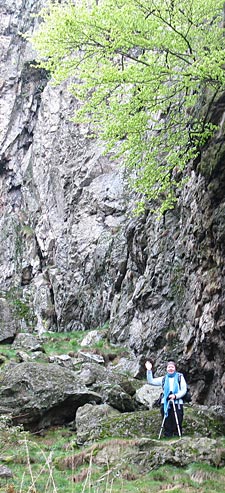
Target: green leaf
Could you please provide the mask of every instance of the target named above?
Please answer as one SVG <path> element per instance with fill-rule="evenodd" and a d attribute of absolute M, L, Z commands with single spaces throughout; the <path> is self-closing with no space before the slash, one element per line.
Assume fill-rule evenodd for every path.
<path fill-rule="evenodd" d="M 40 66 L 50 71 L 55 85 L 72 76 L 74 81 L 70 89 L 80 101 L 80 108 L 75 116 L 77 122 L 90 121 L 94 133 L 106 142 L 107 150 L 115 149 L 115 155 L 123 157 L 124 166 L 130 170 L 132 185 L 140 195 L 142 203 L 146 201 L 161 203 L 161 212 L 174 206 L 177 192 L 184 182 L 187 163 L 198 156 L 201 148 L 216 130 L 202 110 L 205 100 L 212 98 L 225 86 L 225 38 L 222 24 L 223 0 L 191 0 L 187 2 L 179 0 L 101 0 L 80 1 L 76 5 L 69 1 L 64 3 L 52 1 L 40 14 L 43 20 L 31 40 L 38 53 Z"/>

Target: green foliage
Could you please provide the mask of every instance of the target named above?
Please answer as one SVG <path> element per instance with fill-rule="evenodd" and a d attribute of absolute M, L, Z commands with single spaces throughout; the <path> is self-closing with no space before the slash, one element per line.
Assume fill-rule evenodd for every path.
<path fill-rule="evenodd" d="M 17 287 L 13 287 L 8 290 L 9 291 L 4 291 L 1 293 L 2 297 L 6 299 L 9 303 L 11 306 L 14 316 L 19 320 L 23 320 L 26 322 L 27 326 L 31 326 L 34 324 L 35 316 L 33 312 L 33 309 L 29 299 L 29 296 L 24 295 L 21 288 Z"/>
<path fill-rule="evenodd" d="M 71 90 L 82 103 L 76 117 L 77 122 L 91 121 L 93 132 L 107 142 L 107 151 L 115 149 L 117 156 L 123 156 L 124 164 L 129 171 L 130 181 L 140 195 L 139 211 L 146 200 L 160 200 L 162 204 L 161 211 L 172 208 L 176 200 L 176 190 L 183 185 L 185 178 L 185 165 L 197 157 L 200 149 L 212 134 L 215 128 L 207 119 L 207 115 L 199 117 L 206 95 L 212 100 L 225 83 L 225 39 L 222 24 L 223 0 L 192 0 L 188 3 L 181 0 L 122 0 L 78 1 L 75 5 L 69 0 L 65 3 L 54 1 L 40 13 L 44 21 L 33 37 L 32 41 L 40 56 L 41 66 L 50 71 L 56 84 L 72 76 L 76 78 Z"/>
<path fill-rule="evenodd" d="M 12 301 L 12 303 L 15 308 L 16 313 L 19 319 L 29 319 L 30 312 L 30 308 L 29 305 L 20 299 L 16 299 Z"/>
<path fill-rule="evenodd" d="M 5 357 L 7 362 L 7 360 L 15 360 L 16 358 L 16 350 L 12 349 L 11 348 L 11 344 L 0 343 L 0 357 Z"/>
<path fill-rule="evenodd" d="M 23 225 L 22 229 L 21 227 L 22 233 L 23 233 L 25 237 L 30 238 L 31 238 L 35 236 L 35 232 L 33 228 L 28 225 Z"/>

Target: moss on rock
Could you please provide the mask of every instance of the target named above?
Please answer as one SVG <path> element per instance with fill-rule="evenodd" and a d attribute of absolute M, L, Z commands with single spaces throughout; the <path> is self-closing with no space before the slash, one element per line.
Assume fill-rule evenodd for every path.
<path fill-rule="evenodd" d="M 102 422 L 99 440 L 108 437 L 132 438 L 147 437 L 156 438 L 158 437 L 162 421 L 159 409 L 153 409 L 148 411 L 141 411 L 130 413 L 124 413 L 116 416 L 110 417 L 106 420 Z M 225 435 L 225 417 L 218 410 L 210 409 L 205 406 L 198 406 L 194 405 L 185 407 L 185 413 L 183 427 L 184 436 L 185 435 L 192 437 L 209 437 L 213 438 Z"/>

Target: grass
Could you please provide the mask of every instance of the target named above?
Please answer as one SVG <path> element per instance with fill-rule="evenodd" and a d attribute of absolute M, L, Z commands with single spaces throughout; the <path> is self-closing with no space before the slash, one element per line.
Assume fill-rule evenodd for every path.
<path fill-rule="evenodd" d="M 43 347 L 47 356 L 65 354 L 77 352 L 81 346 L 80 344 L 84 337 L 86 333 L 79 331 L 71 333 L 56 333 L 46 332 L 44 335 L 44 340 Z"/>
<path fill-rule="evenodd" d="M 13 471 L 14 476 L 6 481 L 0 480 L 0 493 L 126 493 L 157 493 L 169 491 L 175 493 L 224 493 L 225 475 L 225 467 L 219 469 L 205 464 L 192 464 L 185 468 L 180 468 L 169 465 L 147 472 L 141 471 L 141 465 L 124 461 L 118 454 L 118 461 L 112 462 L 107 460 L 107 447 L 125 446 L 132 447 L 134 442 L 130 440 L 107 440 L 80 450 L 76 445 L 75 436 L 68 428 L 53 428 L 38 435 L 33 435 L 18 428 L 10 428 L 3 424 L 0 430 L 0 463 L 6 465 Z"/>
<path fill-rule="evenodd" d="M 78 331 L 74 332 L 67 332 L 69 333 L 61 332 L 62 333 L 45 332 L 43 336 L 43 341 L 42 345 L 44 352 L 41 356 L 41 353 L 36 360 L 41 362 L 50 356 L 68 354 L 72 356 L 76 356 L 79 350 L 92 352 L 101 354 L 113 361 L 118 357 L 126 352 L 123 347 L 113 346 L 110 345 L 106 337 L 93 344 L 92 346 L 81 346 L 81 343 L 84 338 L 90 331 Z M 18 360 L 18 349 L 13 349 L 11 344 L 0 343 L 0 357 L 6 358 L 6 362 L 9 360 Z M 23 349 L 23 351 L 30 355 L 34 354 L 29 350 Z M 108 327 L 106 323 L 104 326 L 97 330 L 104 330 Z"/>
<path fill-rule="evenodd" d="M 12 349 L 10 344 L 0 344 L 0 356 L 2 356 L 9 360 L 15 359 L 16 357 L 16 351 Z"/>

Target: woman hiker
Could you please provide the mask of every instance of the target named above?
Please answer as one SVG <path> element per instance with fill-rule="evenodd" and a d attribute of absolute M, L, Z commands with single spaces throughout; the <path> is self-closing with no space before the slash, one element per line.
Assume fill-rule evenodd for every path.
<path fill-rule="evenodd" d="M 172 361 L 167 362 L 167 373 L 165 376 L 154 378 L 152 372 L 152 363 L 148 360 L 145 365 L 147 370 L 147 380 L 150 385 L 158 386 L 162 386 L 163 392 L 161 403 L 161 413 L 163 418 L 165 418 L 164 425 L 164 436 L 167 437 L 182 435 L 183 409 L 183 402 L 182 398 L 185 394 L 187 390 L 187 385 L 183 375 L 177 372 L 175 363 Z M 178 423 L 176 421 L 175 411 L 177 415 Z M 179 433 L 178 424 L 181 432 Z M 173 403 L 174 400 L 175 409 Z"/>

